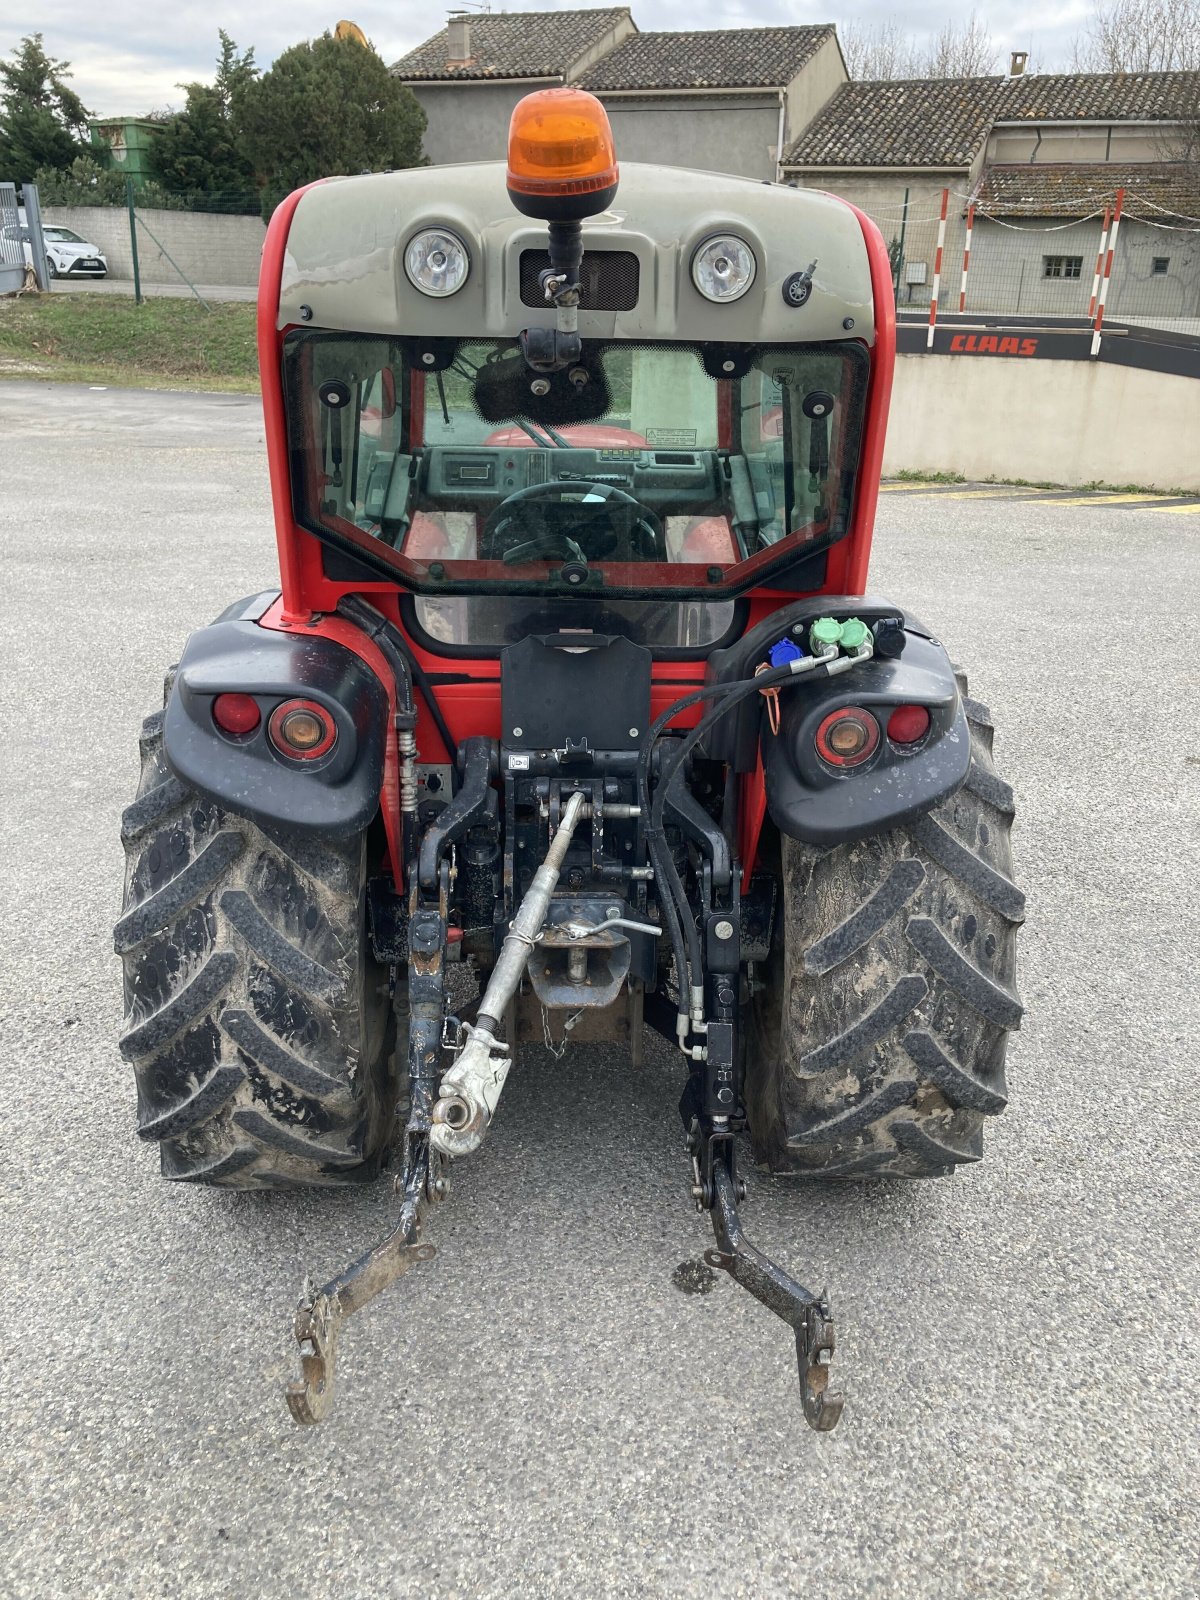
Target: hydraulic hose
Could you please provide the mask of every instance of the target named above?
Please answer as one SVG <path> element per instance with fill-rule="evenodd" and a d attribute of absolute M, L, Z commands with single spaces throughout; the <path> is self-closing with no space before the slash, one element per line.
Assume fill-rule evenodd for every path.
<path fill-rule="evenodd" d="M 734 706 L 751 695 L 816 673 L 825 678 L 847 670 L 873 653 L 869 645 L 852 654 L 838 657 L 835 649 L 819 657 L 803 657 L 778 668 L 732 684 L 708 686 L 676 701 L 650 728 L 638 760 L 638 789 L 644 817 L 647 813 L 648 774 L 652 747 L 674 715 L 705 698 L 719 697 L 719 703 L 711 708 L 683 738 L 663 763 L 646 827 L 646 842 L 656 876 L 666 893 L 659 896 L 669 925 L 681 920 L 687 932 L 687 972 L 681 964 L 682 940 L 671 939 L 680 981 L 680 1006 L 679 1027 L 681 1043 L 686 1036 L 686 1007 L 703 1006 L 702 987 L 694 981 L 702 969 L 700 940 L 679 874 L 665 846 L 664 813 L 669 786 L 700 739 Z"/>
<path fill-rule="evenodd" d="M 447 752 L 451 767 L 452 785 L 457 786 L 458 760 L 458 745 L 451 733 L 426 672 L 411 650 L 406 639 L 390 620 L 360 596 L 342 596 L 337 609 L 369 635 L 387 656 L 391 665 L 396 654 L 402 659 L 411 702 L 413 681 L 419 688 Z"/>

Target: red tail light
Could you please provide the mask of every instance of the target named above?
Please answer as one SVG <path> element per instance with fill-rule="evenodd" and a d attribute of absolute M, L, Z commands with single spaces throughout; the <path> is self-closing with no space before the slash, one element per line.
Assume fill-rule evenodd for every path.
<path fill-rule="evenodd" d="M 293 699 L 283 703 L 272 713 L 268 726 L 271 742 L 280 753 L 289 758 L 299 760 L 313 760 L 327 753 L 336 742 L 337 729 L 329 713 L 319 704 L 307 700 Z"/>
<path fill-rule="evenodd" d="M 918 705 L 904 705 L 896 708 L 890 715 L 887 726 L 888 739 L 898 744 L 913 744 L 923 739 L 929 730 L 931 720 L 928 708 Z"/>
<path fill-rule="evenodd" d="M 832 766 L 843 768 L 858 766 L 868 760 L 878 746 L 880 738 L 879 724 L 871 712 L 855 707 L 844 707 L 827 715 L 818 727 L 815 738 L 816 748 L 821 758 Z"/>
<path fill-rule="evenodd" d="M 244 736 L 254 731 L 261 723 L 261 710 L 255 698 L 248 694 L 237 692 L 217 694 L 212 703 L 212 714 L 215 724 L 224 732 L 233 736 Z"/>

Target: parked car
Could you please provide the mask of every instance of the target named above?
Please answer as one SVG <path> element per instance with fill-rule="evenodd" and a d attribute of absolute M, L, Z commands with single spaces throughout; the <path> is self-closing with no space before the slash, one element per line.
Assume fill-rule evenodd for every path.
<path fill-rule="evenodd" d="M 102 250 L 69 228 L 51 224 L 43 224 L 43 237 L 45 245 L 47 269 L 51 278 L 68 277 L 101 278 L 107 276 L 107 260 Z M 25 259 L 28 264 L 33 264 L 32 247 L 26 237 L 23 241 Z M 25 221 L 23 213 L 20 218 L 24 235 Z"/>

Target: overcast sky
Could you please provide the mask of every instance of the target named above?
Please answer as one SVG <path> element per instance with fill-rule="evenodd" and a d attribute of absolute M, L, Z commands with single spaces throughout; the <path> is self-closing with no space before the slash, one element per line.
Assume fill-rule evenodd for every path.
<path fill-rule="evenodd" d="M 25 0 L 0 0 L 0 54 L 7 54 L 26 32 L 42 30 L 49 54 L 72 63 L 75 88 L 90 109 L 102 115 L 134 115 L 183 103 L 178 83 L 211 77 L 220 26 L 242 47 L 253 46 L 261 67 L 290 45 L 332 27 L 343 14 L 356 20 L 389 63 L 443 26 L 446 7 L 397 0 L 259 0 L 254 6 L 221 0 L 184 6 L 133 0 Z M 936 31 L 949 15 L 967 10 L 949 0 L 845 0 L 844 6 L 807 0 L 631 0 L 634 19 L 642 30 L 703 28 L 899 19 L 917 38 Z M 977 7 L 1006 63 L 1010 49 L 1030 49 L 1041 71 L 1068 68 L 1071 41 L 1092 8 L 1088 0 L 981 0 Z M 494 4 L 493 10 L 573 9 L 546 0 L 524 6 Z"/>

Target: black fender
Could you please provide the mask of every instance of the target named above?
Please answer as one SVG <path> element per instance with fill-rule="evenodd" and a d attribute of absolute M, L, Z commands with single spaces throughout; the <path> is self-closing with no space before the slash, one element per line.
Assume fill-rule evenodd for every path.
<path fill-rule="evenodd" d="M 192 634 L 185 645 L 164 714 L 164 749 L 169 766 L 184 783 L 258 824 L 281 825 L 315 836 L 341 837 L 367 828 L 379 808 L 388 725 L 388 698 L 383 684 L 360 657 L 346 647 L 322 636 L 285 633 L 258 626 L 275 594 L 251 597 L 228 608 L 213 624 Z M 312 762 L 291 760 L 277 752 L 267 736 L 268 719 L 279 704 L 294 697 L 314 701 L 329 713 L 338 732 L 333 748 Z M 213 722 L 212 702 L 222 691 L 251 694 L 263 713 L 255 731 L 243 736 L 227 735 Z"/>
<path fill-rule="evenodd" d="M 940 643 L 909 632 L 900 658 L 874 657 L 842 675 L 785 688 L 780 697 L 780 727 L 776 735 L 764 721 L 761 742 L 768 812 L 781 833 L 824 849 L 897 827 L 932 808 L 955 792 L 965 781 L 970 763 L 970 734 L 951 665 Z M 859 706 L 875 714 L 882 730 L 878 748 L 863 766 L 846 769 L 831 768 L 817 755 L 816 731 L 823 718 L 845 706 Z M 888 718 L 894 707 L 909 704 L 925 706 L 931 715 L 928 732 L 917 745 L 894 745 L 887 736 Z"/>

